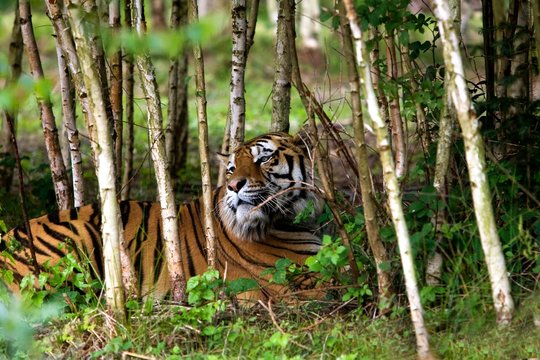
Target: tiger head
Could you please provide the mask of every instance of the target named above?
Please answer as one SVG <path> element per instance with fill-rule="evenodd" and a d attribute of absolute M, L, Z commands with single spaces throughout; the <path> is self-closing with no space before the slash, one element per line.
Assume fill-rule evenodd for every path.
<path fill-rule="evenodd" d="M 306 163 L 307 157 L 303 150 L 302 138 L 282 133 L 272 133 L 257 137 L 238 147 L 233 153 L 228 156 L 226 165 L 227 177 L 226 185 L 222 190 L 224 194 L 219 208 L 220 214 L 225 228 L 241 239 L 255 241 L 263 241 L 267 233 L 273 228 L 281 224 L 292 225 L 295 217 L 305 209 L 311 202 L 318 210 L 318 201 L 313 192 L 308 189 L 312 178 L 310 168 Z"/>

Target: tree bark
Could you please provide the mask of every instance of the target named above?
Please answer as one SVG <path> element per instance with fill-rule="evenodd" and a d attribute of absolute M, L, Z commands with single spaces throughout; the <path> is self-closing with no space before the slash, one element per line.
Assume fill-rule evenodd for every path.
<path fill-rule="evenodd" d="M 373 185 L 369 166 L 367 150 L 364 131 L 364 125 L 361 107 L 360 94 L 360 84 L 349 25 L 345 14 L 341 11 L 341 26 L 344 55 L 347 65 L 351 98 L 351 104 L 353 117 L 354 135 L 356 142 L 356 149 L 358 168 L 358 176 L 363 207 L 368 242 L 374 258 L 377 272 L 379 301 L 379 307 L 383 312 L 389 308 L 392 294 L 390 273 L 383 267 L 389 263 L 387 251 L 379 236 L 379 226 L 377 214 L 377 206 L 376 201 L 373 195 Z"/>
<path fill-rule="evenodd" d="M 416 335 L 418 358 L 427 359 L 433 358 L 429 345 L 428 334 L 424 324 L 423 312 L 418 289 L 409 235 L 403 212 L 398 181 L 395 171 L 391 149 L 388 139 L 386 125 L 381 116 L 375 93 L 372 86 L 371 75 L 367 52 L 358 21 L 357 15 L 351 0 L 344 0 L 346 11 L 354 41 L 356 52 L 356 58 L 360 71 L 360 81 L 367 106 L 368 112 L 374 123 L 377 139 L 377 145 L 381 159 L 384 181 L 388 196 L 388 203 L 398 242 L 404 275 L 407 294 L 410 306 L 411 316 Z"/>
<path fill-rule="evenodd" d="M 244 142 L 245 124 L 245 101 L 244 94 L 245 90 L 244 79 L 245 77 L 247 42 L 246 34 L 247 30 L 246 5 L 246 0 L 232 0 L 232 58 L 229 107 L 230 111 L 230 151 L 233 151 Z"/>
<path fill-rule="evenodd" d="M 540 59 L 540 4 L 536 1 L 531 1 L 532 5 L 532 16 L 535 35 L 534 37 L 535 41 L 536 53 L 537 59 Z M 540 71 L 540 61 L 537 61 L 538 71 L 539 73 Z"/>
<path fill-rule="evenodd" d="M 206 108 L 206 95 L 203 52 L 199 43 L 194 43 L 193 47 L 195 70 L 196 92 L 197 112 L 199 136 L 199 151 L 201 168 L 202 184 L 202 191 L 204 210 L 204 215 L 203 222 L 205 229 L 205 235 L 207 243 L 207 259 L 209 267 L 215 268 L 215 260 L 216 256 L 215 241 L 216 237 L 214 229 L 212 195 L 212 189 L 210 167 L 208 144 L 208 128 Z M 189 21 L 192 25 L 198 21 L 198 10 L 196 0 L 189 0 Z"/>
<path fill-rule="evenodd" d="M 259 0 L 252 0 L 251 4 L 249 20 L 245 22 L 247 27 L 245 34 L 245 50 L 243 54 L 242 83 L 244 82 L 245 69 L 247 65 L 247 59 L 250 49 L 254 42 L 254 38 L 258 16 Z M 221 148 L 221 154 L 227 154 L 235 150 L 235 145 L 231 145 L 231 138 L 233 135 L 231 134 L 232 110 L 230 106 L 231 111 L 228 114 L 224 136 Z M 225 183 L 226 171 L 226 164 L 222 162 L 220 164 L 218 176 L 217 186 L 221 186 Z M 245 133 L 245 113 L 243 117 L 244 124 L 242 124 L 241 143 L 243 142 Z M 231 74 L 231 90 L 233 85 L 232 81 L 234 73 Z M 235 44 L 233 39 L 233 61 L 234 63 L 234 48 Z M 244 101 L 244 114 L 245 112 L 245 100 L 242 92 L 242 98 Z M 245 88 L 243 84 L 241 88 Z M 232 90 L 231 92 L 231 100 L 232 98 Z M 234 30 L 233 32 L 233 37 L 234 39 Z M 233 24 L 233 30 L 234 28 L 234 22 Z"/>
<path fill-rule="evenodd" d="M 163 228 L 164 251 L 171 282 L 171 292 L 173 300 L 184 303 L 186 281 L 183 269 L 180 248 L 177 211 L 171 179 L 167 164 L 160 96 L 154 67 L 148 54 L 135 54 L 135 61 L 140 74 L 141 86 L 147 101 L 149 135 L 151 143 L 151 155 L 157 182 Z M 144 15 L 144 9 L 142 0 L 135 0 L 134 5 L 134 25 L 138 35 L 142 37 L 146 32 L 146 25 Z"/>
<path fill-rule="evenodd" d="M 67 134 L 69 155 L 71 166 L 73 193 L 73 206 L 79 207 L 84 205 L 84 181 L 82 163 L 82 158 L 80 148 L 80 142 L 76 125 L 75 102 L 74 97 L 75 93 L 73 85 L 61 46 L 57 40 L 56 48 L 58 61 L 62 103 L 62 107 L 63 125 Z"/>
<path fill-rule="evenodd" d="M 55 191 L 56 201 L 60 209 L 67 209 L 73 207 L 72 194 L 64 162 L 62 157 L 60 144 L 51 101 L 48 94 L 36 94 L 37 100 L 40 110 L 43 131 L 45 139 L 45 144 L 50 165 L 52 178 Z M 19 5 L 21 29 L 23 41 L 32 75 L 36 81 L 44 81 L 44 75 L 36 40 L 34 36 L 29 0 L 20 0 Z"/>
<path fill-rule="evenodd" d="M 446 72 L 450 75 L 449 87 L 450 95 L 456 111 L 458 120 L 461 128 L 464 141 L 467 164 L 471 185 L 473 201 L 478 227 L 492 287 L 492 294 L 498 323 L 502 325 L 510 322 L 512 318 L 514 307 L 504 256 L 498 234 L 494 217 L 488 180 L 486 174 L 486 170 L 484 146 L 477 117 L 471 104 L 469 92 L 465 80 L 465 75 L 459 48 L 458 38 L 454 29 L 447 4 L 442 0 L 433 0 L 443 47 Z"/>
<path fill-rule="evenodd" d="M 83 76 L 83 81 L 88 92 L 90 108 L 94 124 L 88 124 L 90 136 L 94 150 L 94 157 L 98 181 L 102 219 L 102 232 L 105 284 L 105 294 L 108 307 L 118 319 L 125 319 L 124 296 L 124 284 L 129 295 L 136 293 L 135 282 L 129 256 L 125 251 L 122 222 L 119 206 L 116 196 L 116 181 L 112 139 L 109 125 L 110 125 L 105 103 L 106 99 L 99 76 L 99 70 L 92 53 L 92 47 L 90 39 L 95 35 L 97 24 L 91 22 L 97 20 L 87 16 L 88 12 L 93 12 L 97 11 L 95 2 L 88 0 L 83 4 L 77 0 L 70 0 L 68 4 L 69 18 L 76 45 L 77 53 L 80 63 L 80 71 Z"/>
<path fill-rule="evenodd" d="M 169 74 L 169 82 L 168 123 L 165 134 L 167 154 L 171 176 L 174 180 L 179 169 L 185 165 L 187 155 L 188 131 L 188 108 L 187 104 L 188 92 L 187 74 L 188 68 L 188 56 L 187 43 L 185 43 L 182 50 L 181 54 L 171 59 Z M 187 25 L 187 0 L 173 0 L 171 8 L 171 28 L 174 32 Z"/>
<path fill-rule="evenodd" d="M 124 83 L 126 95 L 125 106 L 126 126 L 125 147 L 124 170 L 122 178 L 121 197 L 122 200 L 127 200 L 130 198 L 131 182 L 133 175 L 133 163 L 134 141 L 134 69 L 133 56 L 131 53 L 127 52 L 124 57 L 125 67 Z M 132 0 L 126 0 L 125 5 L 125 23 L 127 28 L 132 28 Z"/>
<path fill-rule="evenodd" d="M 399 180 L 406 176 L 407 168 L 406 143 L 406 136 L 401 115 L 398 95 L 390 98 L 389 105 L 389 112 L 392 125 L 392 141 L 395 157 L 396 174 Z M 396 83 L 397 87 L 397 79 L 398 75 L 397 62 L 395 50 L 395 46 L 392 33 L 385 36 L 386 50 L 386 61 L 389 74 L 389 80 Z"/>
<path fill-rule="evenodd" d="M 21 65 L 23 50 L 24 50 L 21 29 L 18 0 L 15 3 L 15 14 L 11 36 L 8 56 L 11 73 L 9 77 L 4 85 L 6 88 L 18 81 L 21 73 Z M 3 120 L 6 126 L 2 126 L 0 130 L 0 158 L 15 158 L 15 153 L 11 145 L 12 135 L 10 129 L 9 122 L 13 124 L 12 128 L 16 130 L 16 109 L 2 110 Z M 0 171 L 3 175 L 0 179 L 0 188 L 4 189 L 8 192 L 13 180 L 14 172 L 13 167 L 6 164 L 0 164 Z"/>
<path fill-rule="evenodd" d="M 287 30 L 288 24 L 294 21 L 294 4 L 289 0 L 280 0 L 279 5 L 275 51 L 275 74 L 272 92 L 272 110 L 271 131 L 289 132 L 290 97 L 292 68 L 290 51 L 293 39 L 290 39 L 287 34 Z"/>
<path fill-rule="evenodd" d="M 123 131 L 123 116 L 122 93 L 122 50 L 119 46 L 109 59 L 110 67 L 109 75 L 110 93 L 110 99 L 113 123 L 113 135 L 114 157 L 117 177 L 117 188 L 120 188 L 121 184 L 122 165 Z M 113 36 L 120 36 L 121 25 L 120 8 L 120 0 L 111 0 L 109 4 L 109 26 L 111 27 Z"/>

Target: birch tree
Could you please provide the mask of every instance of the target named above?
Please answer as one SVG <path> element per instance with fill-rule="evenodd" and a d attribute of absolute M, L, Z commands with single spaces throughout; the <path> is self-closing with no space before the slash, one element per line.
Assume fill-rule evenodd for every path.
<path fill-rule="evenodd" d="M 125 120 L 126 124 L 125 129 L 124 169 L 122 177 L 121 200 L 127 200 L 130 198 L 131 182 L 133 174 L 134 131 L 134 67 L 133 56 L 130 52 L 126 52 L 123 60 L 125 65 L 124 67 L 125 71 L 123 79 L 124 80 L 125 98 Z M 132 28 L 132 0 L 125 0 L 125 23 L 127 28 Z"/>
<path fill-rule="evenodd" d="M 244 142 L 245 124 L 245 99 L 244 95 L 245 89 L 244 81 L 246 64 L 246 42 L 247 31 L 246 0 L 232 0 L 232 55 L 231 78 L 229 107 L 230 111 L 230 131 L 229 129 L 230 140 L 229 147 L 231 152 Z"/>
<path fill-rule="evenodd" d="M 185 287 L 186 281 L 181 260 L 177 211 L 171 179 L 167 163 L 163 125 L 163 116 L 161 110 L 161 102 L 154 67 L 148 54 L 135 54 L 135 62 L 140 74 L 141 86 L 146 97 L 148 114 L 147 116 L 152 158 L 158 187 L 159 203 L 160 201 L 165 256 L 170 277 L 172 298 L 176 301 L 183 302 L 185 298 Z M 134 0 L 134 25 L 137 33 L 140 37 L 146 33 L 146 24 L 144 18 L 144 9 L 142 0 Z"/>
<path fill-rule="evenodd" d="M 82 157 L 80 149 L 80 142 L 76 125 L 76 121 L 74 91 L 73 85 L 61 46 L 57 42 L 56 49 L 57 53 L 62 103 L 62 121 L 66 134 L 68 145 L 69 159 L 71 163 L 72 182 L 73 192 L 73 206 L 78 207 L 84 205 L 84 181 L 82 165 Z"/>
<path fill-rule="evenodd" d="M 40 110 L 40 114 L 45 141 L 46 151 L 48 156 L 57 203 L 60 209 L 67 209 L 73 207 L 72 195 L 64 162 L 62 157 L 60 144 L 54 115 L 50 98 L 50 94 L 36 92 L 36 97 Z M 30 4 L 28 0 L 20 0 L 19 7 L 22 37 L 31 72 L 36 81 L 44 81 L 44 74 L 37 44 L 34 34 L 32 21 Z"/>
<path fill-rule="evenodd" d="M 199 152 L 201 168 L 202 186 L 202 193 L 204 209 L 204 215 L 203 219 L 204 231 L 207 243 L 207 259 L 209 267 L 215 268 L 215 259 L 216 255 L 215 242 L 216 237 L 215 233 L 213 216 L 212 189 L 210 167 L 208 144 L 208 128 L 206 108 L 206 94 L 204 70 L 204 60 L 201 46 L 197 41 L 193 45 L 195 71 L 196 99 L 199 137 Z M 198 21 L 198 10 L 196 0 L 189 0 L 189 21 L 192 25 Z"/>
<path fill-rule="evenodd" d="M 411 317 L 415 331 L 418 357 L 422 359 L 429 359 L 433 357 L 430 350 L 428 336 L 424 323 L 423 312 L 419 294 L 408 230 L 405 220 L 401 200 L 400 191 L 387 132 L 386 125 L 381 116 L 375 93 L 372 86 L 371 71 L 361 28 L 358 23 L 357 15 L 351 0 L 344 0 L 347 16 L 353 37 L 356 53 L 356 58 L 360 72 L 360 82 L 362 89 L 362 94 L 366 100 L 367 112 L 373 121 L 377 139 L 377 144 L 383 169 L 383 176 L 388 198 L 388 205 L 390 209 L 392 220 L 396 233 L 405 281 L 407 296 L 409 301 Z"/>
<path fill-rule="evenodd" d="M 231 79 L 229 110 L 224 136 L 221 149 L 221 154 L 226 154 L 233 151 L 239 145 L 243 143 L 245 132 L 245 90 L 244 79 L 249 51 L 254 41 L 255 30 L 258 17 L 259 0 L 255 0 L 251 1 L 249 21 L 246 17 L 246 10 L 242 8 L 242 3 L 245 8 L 245 2 L 244 0 L 233 3 L 232 12 L 232 56 Z M 220 163 L 217 186 L 221 186 L 225 183 L 226 169 L 224 162 Z"/>
<path fill-rule="evenodd" d="M 110 93 L 110 100 L 113 124 L 113 141 L 117 179 L 117 188 L 121 185 L 122 164 L 123 132 L 123 116 L 122 93 L 122 50 L 119 46 L 110 57 L 109 61 L 110 67 L 109 75 Z M 120 18 L 120 0 L 112 0 L 109 4 L 109 25 L 114 36 L 120 36 L 121 23 Z"/>
<path fill-rule="evenodd" d="M 187 104 L 188 94 L 188 48 L 187 43 L 184 43 L 180 54 L 175 56 L 171 59 L 169 71 L 168 118 L 168 123 L 165 132 L 165 136 L 167 156 L 171 175 L 174 182 L 174 177 L 179 169 L 184 166 L 187 157 L 188 129 L 188 108 Z M 176 31 L 187 26 L 188 8 L 187 0 L 173 0 L 171 6 L 171 18 L 170 27 L 171 31 Z"/>
<path fill-rule="evenodd" d="M 89 38 L 96 35 L 97 27 L 96 18 L 92 18 L 92 14 L 95 16 L 97 10 L 95 2 L 73 0 L 68 2 L 69 18 L 75 41 L 78 58 L 80 62 L 80 70 L 89 99 L 90 110 L 92 114 L 93 124 L 87 124 L 93 147 L 96 173 L 98 180 L 99 193 L 102 216 L 102 232 L 105 290 L 105 294 L 108 307 L 120 319 L 125 319 L 123 276 L 120 249 L 123 245 L 123 231 L 119 206 L 116 196 L 116 175 L 114 161 L 112 138 L 109 126 L 109 118 L 106 110 L 105 97 L 99 77 L 99 71 L 93 57 Z"/>
<path fill-rule="evenodd" d="M 272 89 L 272 111 L 271 130 L 289 132 L 289 125 L 291 77 L 292 73 L 291 56 L 290 50 L 292 41 L 287 34 L 287 29 L 288 23 L 294 22 L 294 4 L 289 0 L 280 0 L 279 5 L 275 50 L 275 70 L 274 81 Z"/>
<path fill-rule="evenodd" d="M 23 51 L 23 47 L 18 0 L 15 3 L 15 14 L 10 41 L 8 57 L 10 68 L 10 75 L 4 85 L 7 88 L 17 83 L 21 73 L 21 64 Z M 12 138 L 12 134 L 8 125 L 10 121 L 13 125 L 14 131 L 16 127 L 16 118 L 17 110 L 15 107 L 11 109 L 5 109 L 2 111 L 3 121 L 5 125 L 0 127 L 0 158 L 9 157 L 14 158 L 15 156 L 11 143 Z M 0 162 L 0 171 L 3 175 L 0 179 L 0 187 L 8 191 L 12 183 L 14 173 L 13 168 Z"/>
<path fill-rule="evenodd" d="M 492 288 L 492 295 L 498 323 L 502 325 L 507 324 L 511 321 L 514 307 L 504 256 L 496 226 L 491 200 L 491 193 L 486 173 L 485 153 L 483 141 L 480 132 L 480 126 L 475 112 L 471 102 L 459 49 L 459 43 L 447 3 L 443 0 L 433 0 L 440 33 L 443 46 L 445 70 L 449 75 L 448 90 L 453 103 L 462 133 L 474 207 L 479 232 Z"/>
<path fill-rule="evenodd" d="M 379 236 L 379 224 L 377 214 L 377 204 L 373 192 L 373 186 L 371 174 L 369 167 L 368 157 L 364 131 L 364 123 L 362 113 L 360 97 L 360 84 L 349 24 L 342 8 L 341 10 L 341 26 L 344 55 L 347 66 L 351 99 L 351 104 L 353 117 L 354 135 L 356 142 L 356 151 L 358 167 L 358 175 L 368 241 L 374 258 L 376 267 L 378 284 L 379 304 L 382 309 L 389 306 L 392 294 L 390 273 L 384 269 L 389 260 L 388 255 L 385 247 Z"/>

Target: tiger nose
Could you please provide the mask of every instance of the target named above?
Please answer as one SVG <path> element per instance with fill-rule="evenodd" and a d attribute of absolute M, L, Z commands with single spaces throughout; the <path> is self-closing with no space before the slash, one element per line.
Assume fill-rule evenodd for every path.
<path fill-rule="evenodd" d="M 245 178 L 240 178 L 238 179 L 234 179 L 228 182 L 227 187 L 230 191 L 233 191 L 238 193 L 241 189 L 247 182 L 247 179 Z"/>

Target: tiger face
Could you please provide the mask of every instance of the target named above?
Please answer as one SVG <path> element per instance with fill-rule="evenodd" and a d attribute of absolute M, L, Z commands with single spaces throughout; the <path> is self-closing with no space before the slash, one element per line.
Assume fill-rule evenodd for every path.
<path fill-rule="evenodd" d="M 298 143 L 301 139 L 292 137 L 282 133 L 272 133 L 255 138 L 236 149 L 227 159 L 227 177 L 225 193 L 220 206 L 220 214 L 224 221 L 225 227 L 239 238 L 254 241 L 262 241 L 265 237 L 270 228 L 281 222 L 291 223 L 298 214 L 304 210 L 310 201 L 316 204 L 316 198 L 312 191 L 307 190 L 311 179 L 310 172 L 306 170 L 306 155 Z"/>

